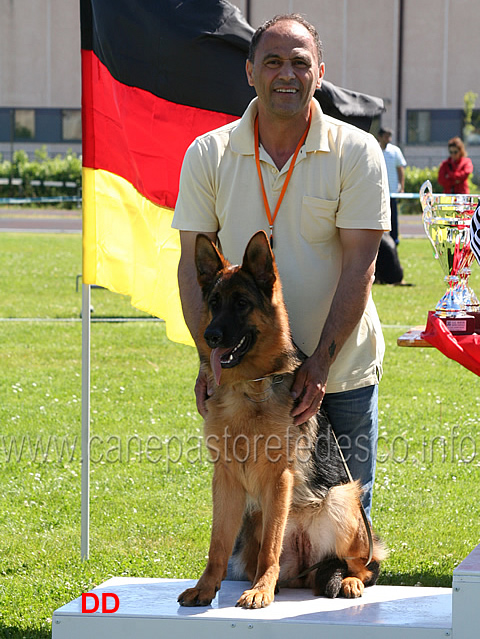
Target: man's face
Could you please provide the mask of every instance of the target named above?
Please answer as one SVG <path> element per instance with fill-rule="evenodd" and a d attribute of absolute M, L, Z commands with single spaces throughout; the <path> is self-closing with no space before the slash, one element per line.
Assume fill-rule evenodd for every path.
<path fill-rule="evenodd" d="M 379 138 L 380 144 L 383 149 L 385 149 L 387 145 L 391 142 L 392 136 L 390 133 L 383 133 Z"/>
<path fill-rule="evenodd" d="M 286 118 L 302 113 L 308 113 L 310 102 L 316 89 L 319 88 L 324 74 L 324 63 L 319 64 L 317 50 L 313 37 L 301 24 L 291 21 L 281 21 L 269 28 L 262 36 L 258 44 L 253 64 L 248 60 L 246 68 L 249 84 L 255 87 L 260 103 L 260 108 L 264 108 L 270 115 Z"/>

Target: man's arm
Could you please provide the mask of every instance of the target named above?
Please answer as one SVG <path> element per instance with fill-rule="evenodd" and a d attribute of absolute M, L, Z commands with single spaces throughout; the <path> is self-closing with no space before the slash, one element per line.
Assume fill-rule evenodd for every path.
<path fill-rule="evenodd" d="M 340 350 L 360 320 L 366 307 L 374 278 L 376 256 L 383 231 L 372 230 L 340 229 L 340 241 L 343 249 L 342 270 L 335 294 L 317 347 L 314 352 L 298 369 L 292 391 L 293 397 L 300 397 L 300 402 L 292 412 L 296 424 L 301 424 L 316 413 L 324 397 L 329 370 Z"/>
<path fill-rule="evenodd" d="M 195 342 L 198 343 L 199 334 L 198 336 L 199 323 L 202 306 L 201 290 L 198 284 L 195 263 L 195 245 L 198 232 L 190 231 L 180 231 L 181 253 L 178 270 L 178 279 L 181 302 L 185 321 Z M 205 402 L 209 395 L 206 376 L 200 373 L 196 380 L 195 391 L 198 412 L 204 417 L 206 413 Z M 216 241 L 216 233 L 204 233 L 214 242 Z"/>
<path fill-rule="evenodd" d="M 398 184 L 398 192 L 402 193 L 404 192 L 405 178 L 405 170 L 404 166 L 400 165 L 399 165 L 395 168 L 397 168 Z"/>
<path fill-rule="evenodd" d="M 178 280 L 181 303 L 185 321 L 195 342 L 198 343 L 198 327 L 202 305 L 201 290 L 197 281 L 197 274 L 195 264 L 195 250 L 196 238 L 199 233 L 195 231 L 180 231 L 181 255 L 178 270 Z M 216 242 L 216 233 L 203 233 L 207 236 L 214 242 Z"/>

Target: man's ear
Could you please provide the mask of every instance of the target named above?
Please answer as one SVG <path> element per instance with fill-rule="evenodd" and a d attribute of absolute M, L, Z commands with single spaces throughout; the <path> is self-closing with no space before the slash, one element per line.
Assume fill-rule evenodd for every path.
<path fill-rule="evenodd" d="M 250 86 L 254 86 L 253 77 L 253 63 L 248 59 L 247 58 L 246 65 L 246 73 L 248 82 Z"/>
<path fill-rule="evenodd" d="M 324 75 L 325 71 L 325 65 L 322 61 L 319 66 L 319 79 L 318 77 L 316 88 L 319 89 L 320 89 Z"/>
<path fill-rule="evenodd" d="M 268 238 L 265 232 L 262 230 L 256 233 L 250 240 L 246 248 L 241 269 L 252 275 L 260 289 L 269 297 L 271 297 L 274 285 L 277 279 L 277 271 L 273 255 Z"/>
<path fill-rule="evenodd" d="M 219 252 L 211 240 L 205 234 L 198 234 L 196 238 L 195 251 L 195 263 L 197 271 L 197 279 L 200 286 L 203 289 L 213 284 L 218 274 L 227 264 L 226 260 Z"/>

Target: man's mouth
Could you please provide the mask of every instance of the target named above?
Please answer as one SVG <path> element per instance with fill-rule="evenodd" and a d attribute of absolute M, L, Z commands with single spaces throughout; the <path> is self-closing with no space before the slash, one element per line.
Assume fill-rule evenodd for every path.
<path fill-rule="evenodd" d="M 292 88 L 276 88 L 278 89 L 273 90 L 278 93 L 293 94 L 298 92 L 298 89 Z"/>

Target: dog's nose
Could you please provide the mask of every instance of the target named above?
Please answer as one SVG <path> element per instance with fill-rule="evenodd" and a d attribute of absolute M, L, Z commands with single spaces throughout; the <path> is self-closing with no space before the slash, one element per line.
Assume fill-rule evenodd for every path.
<path fill-rule="evenodd" d="M 207 328 L 204 333 L 204 337 L 207 343 L 210 348 L 214 348 L 218 347 L 221 343 L 223 338 L 223 334 L 221 330 L 217 328 Z"/>

